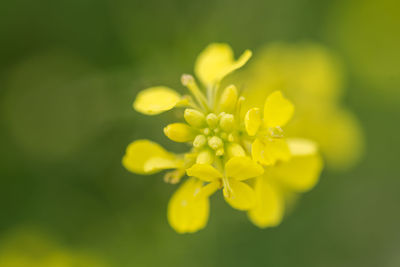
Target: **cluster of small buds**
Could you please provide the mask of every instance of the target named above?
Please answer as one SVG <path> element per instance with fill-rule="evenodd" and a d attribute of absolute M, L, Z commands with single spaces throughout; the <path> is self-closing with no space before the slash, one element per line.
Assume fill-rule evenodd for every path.
<path fill-rule="evenodd" d="M 183 123 L 174 123 L 169 125 L 164 128 L 165 135 L 172 140 L 178 142 L 191 142 L 193 146 L 193 152 L 197 154 L 195 163 L 206 164 L 213 164 L 215 157 L 227 156 L 229 158 L 236 156 L 245 156 L 246 154 L 242 146 L 238 143 L 240 131 L 240 123 L 239 119 L 241 103 L 244 101 L 244 97 L 238 97 L 238 90 L 234 85 L 230 85 L 222 92 L 216 108 L 211 108 L 209 103 L 205 101 L 202 108 L 195 106 L 184 109 L 184 118 L 187 124 Z M 205 97 L 197 93 L 197 87 L 192 76 L 184 73 L 181 80 L 183 84 L 188 87 L 190 91 L 194 92 L 193 95 L 198 99 L 200 104 Z"/>

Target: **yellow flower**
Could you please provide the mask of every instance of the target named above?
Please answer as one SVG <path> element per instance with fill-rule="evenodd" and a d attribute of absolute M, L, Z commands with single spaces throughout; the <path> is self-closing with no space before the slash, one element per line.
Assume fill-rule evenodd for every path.
<path fill-rule="evenodd" d="M 292 156 L 290 160 L 286 162 L 282 162 L 272 167 L 266 167 L 264 174 L 256 179 L 254 187 L 256 194 L 257 204 L 253 209 L 249 210 L 248 215 L 251 221 L 256 225 L 262 228 L 274 226 L 278 225 L 281 221 L 283 217 L 285 208 L 285 195 L 289 194 L 305 192 L 313 188 L 317 182 L 323 165 L 322 160 L 317 150 L 317 145 L 311 141 L 303 139 L 288 139 L 289 150 Z"/>
<path fill-rule="evenodd" d="M 273 165 L 279 160 L 286 161 L 290 159 L 290 151 L 284 139 L 282 127 L 289 121 L 293 114 L 294 108 L 291 102 L 283 97 L 280 91 L 276 91 L 267 97 L 264 106 L 263 119 L 258 108 L 252 108 L 246 113 L 245 120 L 245 124 L 246 130 L 249 136 L 257 136 L 252 144 L 252 156 L 254 160 L 264 165 Z"/>
<path fill-rule="evenodd" d="M 245 105 L 246 109 L 253 107 L 261 107 L 265 98 L 274 91 L 280 90 L 293 101 L 296 107 L 296 113 L 291 123 L 285 130 L 287 136 L 300 136 L 311 139 L 317 142 L 329 166 L 338 169 L 347 168 L 355 164 L 360 158 L 363 152 L 364 143 L 362 130 L 356 117 L 341 105 L 341 98 L 343 94 L 344 80 L 341 66 L 336 57 L 321 45 L 307 43 L 295 45 L 276 43 L 267 46 L 259 51 L 257 59 L 239 76 L 238 82 L 249 88 L 242 93 L 247 99 Z"/>
<path fill-rule="evenodd" d="M 282 127 L 289 121 L 294 109 L 292 104 L 278 91 L 270 95 L 265 102 L 263 118 L 257 109 L 250 109 L 244 117 L 242 114 L 244 97 L 240 96 L 236 86 L 231 84 L 220 90 L 221 81 L 228 75 L 245 64 L 251 56 L 251 52 L 247 50 L 235 61 L 232 50 L 227 44 L 211 44 L 201 53 L 196 61 L 195 73 L 203 86 L 198 85 L 194 77 L 187 74 L 182 75 L 181 81 L 191 95 L 181 95 L 172 89 L 162 86 L 148 88 L 138 94 L 133 104 L 134 109 L 146 115 L 155 115 L 177 107 L 185 107 L 183 114 L 185 122 L 177 122 L 167 125 L 163 130 L 164 134 L 174 142 L 186 143 L 191 147 L 186 154 L 176 154 L 169 152 L 156 143 L 146 140 L 138 140 L 130 143 L 122 160 L 124 167 L 132 172 L 140 174 L 152 174 L 164 170 L 169 170 L 164 177 L 165 182 L 178 183 L 186 174 L 189 178 L 178 188 L 169 201 L 167 215 L 169 224 L 177 233 L 192 233 L 204 228 L 208 221 L 210 196 L 222 188 L 225 200 L 235 209 L 251 212 L 259 206 L 259 186 L 252 187 L 252 180 L 260 180 L 264 172 L 282 164 L 294 165 L 297 161 L 290 160 L 292 155 L 288 145 L 283 137 Z M 292 179 L 296 179 L 296 172 L 293 173 Z M 254 220 L 256 225 L 260 225 Z"/>
<path fill-rule="evenodd" d="M 186 170 L 188 176 L 193 176 L 203 181 L 213 183 L 217 185 L 223 184 L 223 192 L 225 200 L 234 208 L 241 210 L 247 210 L 251 208 L 255 205 L 255 195 L 253 189 L 247 184 L 242 181 L 259 176 L 264 172 L 264 169 L 250 158 L 243 156 L 229 158 L 224 167 L 225 172 L 224 173 L 218 170 L 209 164 L 204 164 L 198 163 L 194 165 Z"/>

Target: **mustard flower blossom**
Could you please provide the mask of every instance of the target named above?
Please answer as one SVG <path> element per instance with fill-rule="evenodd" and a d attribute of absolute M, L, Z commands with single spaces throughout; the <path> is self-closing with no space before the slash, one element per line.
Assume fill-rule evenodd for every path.
<path fill-rule="evenodd" d="M 123 164 L 129 171 L 140 174 L 152 174 L 164 170 L 168 170 L 164 176 L 165 181 L 171 183 L 179 183 L 185 175 L 188 176 L 171 198 L 168 205 L 167 214 L 168 221 L 172 228 L 179 233 L 193 233 L 205 227 L 208 221 L 210 196 L 221 189 L 225 200 L 233 208 L 248 212 L 249 218 L 256 226 L 263 227 L 277 225 L 282 217 L 284 206 L 281 202 L 280 185 L 289 185 L 293 192 L 303 192 L 312 188 L 317 182 L 322 166 L 317 147 L 314 142 L 301 139 L 285 140 L 282 128 L 290 119 L 294 111 L 294 106 L 278 91 L 272 93 L 265 101 L 263 117 L 258 108 L 250 108 L 243 117 L 243 105 L 245 98 L 241 96 L 235 85 L 231 84 L 221 89 L 221 82 L 227 75 L 240 68 L 250 59 L 252 54 L 248 49 L 235 61 L 230 45 L 215 43 L 209 45 L 197 58 L 194 71 L 202 86 L 199 86 L 193 76 L 186 74 L 182 75 L 181 81 L 190 94 L 182 96 L 174 90 L 164 86 L 151 87 L 140 92 L 133 103 L 134 110 L 147 115 L 155 115 L 179 107 L 185 108 L 183 114 L 185 122 L 175 122 L 164 127 L 164 134 L 173 141 L 190 144 L 188 153 L 179 154 L 171 153 L 158 144 L 148 140 L 136 140 L 129 145 L 122 160 Z M 269 219 L 274 212 L 274 220 Z"/>
<path fill-rule="evenodd" d="M 330 51 L 321 45 L 310 43 L 293 44 L 277 43 L 272 43 L 258 50 L 257 57 L 246 70 L 239 74 L 235 80 L 237 85 L 244 85 L 247 89 L 242 93 L 246 99 L 245 108 L 256 107 L 261 108 L 266 97 L 278 89 L 292 100 L 296 107 L 296 111 L 293 120 L 285 130 L 287 136 L 301 136 L 317 141 L 321 151 L 325 158 L 328 166 L 335 169 L 345 169 L 354 165 L 362 156 L 364 148 L 363 132 L 357 117 L 350 111 L 342 106 L 341 100 L 344 90 L 344 76 L 340 62 Z"/>

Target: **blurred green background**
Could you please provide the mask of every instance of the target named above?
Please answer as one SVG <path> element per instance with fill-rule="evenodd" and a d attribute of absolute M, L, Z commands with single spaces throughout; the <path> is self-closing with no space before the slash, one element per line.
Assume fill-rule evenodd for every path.
<path fill-rule="evenodd" d="M 400 144 L 399 134 L 400 98 L 400 3 L 395 0 L 332 1 L 300 0 L 267 1 L 259 0 L 240 1 L 236 0 L 194 1 L 60 0 L 56 1 L 2 0 L 0 6 L 0 241 L 0 266 L 15 267 L 1 261 L 14 250 L 19 258 L 42 248 L 39 244 L 49 242 L 42 251 L 56 248 L 74 256 L 83 254 L 95 260 L 91 266 L 266 266 L 400 266 L 400 238 L 399 225 L 400 183 L 398 167 Z M 182 90 L 179 81 L 181 73 L 192 73 L 195 57 L 209 42 L 229 42 L 238 54 L 247 48 L 254 50 L 275 40 L 293 43 L 304 41 L 318 42 L 331 50 L 343 61 L 346 77 L 344 104 L 358 116 L 365 131 L 367 151 L 362 161 L 349 171 L 324 170 L 319 186 L 304 196 L 297 207 L 279 227 L 263 230 L 253 227 L 244 214 L 227 207 L 219 195 L 212 198 L 211 215 L 207 228 L 193 235 L 178 235 L 166 223 L 166 204 L 176 187 L 163 183 L 161 176 L 137 176 L 127 172 L 121 165 L 121 158 L 128 143 L 139 138 L 147 138 L 174 147 L 161 133 L 161 127 L 174 119 L 174 114 L 146 117 L 133 111 L 131 105 L 137 92 L 149 86 L 164 84 Z M 55 266 L 90 266 L 81 262 Z M 27 264 L 18 266 L 44 266 Z"/>

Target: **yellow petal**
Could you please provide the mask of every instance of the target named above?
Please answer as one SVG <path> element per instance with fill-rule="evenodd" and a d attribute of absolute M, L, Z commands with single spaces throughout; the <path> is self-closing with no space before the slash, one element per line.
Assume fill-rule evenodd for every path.
<path fill-rule="evenodd" d="M 264 122 L 266 127 L 275 127 L 279 126 L 281 127 L 285 125 L 290 120 L 292 116 L 294 111 L 294 107 L 292 103 L 284 97 L 280 91 L 275 91 L 267 97 L 264 106 Z"/>
<path fill-rule="evenodd" d="M 261 114 L 259 108 L 252 108 L 246 113 L 245 118 L 245 127 L 248 134 L 248 135 L 253 136 L 256 134 L 261 124 Z"/>
<path fill-rule="evenodd" d="M 201 52 L 196 61 L 195 68 L 195 72 L 197 76 L 206 87 L 211 86 L 217 83 L 223 79 L 227 75 L 243 66 L 247 62 L 251 56 L 251 51 L 247 50 L 243 53 L 237 61 L 234 60 L 233 52 L 230 46 L 226 44 L 218 43 L 212 43 Z"/>
<path fill-rule="evenodd" d="M 148 115 L 154 115 L 159 114 L 165 111 L 167 111 L 175 107 L 181 100 L 181 96 L 174 90 L 167 87 L 161 86 L 156 87 L 152 87 L 139 92 L 133 104 L 134 109 L 139 112 Z"/>
<path fill-rule="evenodd" d="M 317 121 L 313 126 L 313 134 L 312 138 L 317 141 L 326 160 L 327 165 L 336 169 L 344 170 L 352 166 L 359 161 L 365 151 L 365 142 L 362 129 L 357 118 L 350 112 L 345 110 L 336 110 L 324 116 L 323 121 Z"/>
<path fill-rule="evenodd" d="M 244 180 L 258 176 L 262 174 L 263 174 L 264 170 L 262 166 L 258 164 L 250 158 L 248 157 L 233 157 L 226 163 L 225 168 L 226 173 L 228 177 L 232 177 L 236 179 L 237 180 Z"/>
<path fill-rule="evenodd" d="M 173 195 L 169 201 L 167 213 L 168 221 L 172 228 L 177 232 L 182 234 L 185 233 L 192 233 L 202 229 L 206 226 L 209 215 L 209 198 L 199 194 L 203 186 L 203 182 L 193 178 L 189 178 Z"/>
<path fill-rule="evenodd" d="M 122 160 L 122 162 L 125 168 L 132 172 L 140 174 L 151 174 L 156 172 L 162 169 L 177 168 L 181 166 L 182 161 L 173 154 L 168 152 L 162 147 L 156 143 L 152 142 L 148 140 L 136 140 L 127 147 L 126 152 Z"/>
<path fill-rule="evenodd" d="M 287 143 L 289 147 L 290 152 L 292 156 L 303 156 L 314 155 L 318 153 L 318 145 L 313 141 L 308 139 L 296 138 L 287 138 Z"/>
<path fill-rule="evenodd" d="M 210 182 L 222 177 L 222 174 L 216 169 L 212 166 L 208 164 L 200 164 L 199 163 L 195 164 L 186 170 L 188 176 L 191 176 L 196 177 L 204 181 Z"/>
<path fill-rule="evenodd" d="M 164 128 L 164 134 L 170 139 L 176 142 L 187 142 L 191 141 L 195 138 L 196 134 L 196 133 L 193 128 L 184 123 L 173 123 L 171 124 L 170 124 Z"/>
<path fill-rule="evenodd" d="M 234 208 L 240 210 L 248 210 L 252 208 L 256 203 L 256 198 L 254 190 L 248 185 L 244 182 L 238 181 L 235 179 L 229 179 L 229 183 L 230 189 L 224 188 L 224 197 L 227 202 Z"/>
<path fill-rule="evenodd" d="M 144 166 L 144 171 L 147 173 L 151 173 L 166 169 L 170 169 L 177 168 L 179 165 L 177 160 L 172 158 L 167 158 L 155 157 L 153 158 L 152 158 L 147 161 L 146 162 Z"/>
<path fill-rule="evenodd" d="M 261 228 L 271 227 L 279 225 L 282 220 L 283 215 L 284 211 L 284 203 L 282 195 L 277 189 L 276 187 L 266 181 L 265 177 L 260 177 L 256 179 L 254 188 L 256 196 L 256 204 L 253 208 L 249 210 L 248 215 L 252 223 Z"/>
<path fill-rule="evenodd" d="M 290 159 L 291 155 L 287 144 L 285 139 L 267 139 L 263 141 L 257 138 L 252 145 L 252 149 L 251 153 L 252 153 L 253 160 L 267 166 L 273 165 L 278 161 L 286 161 Z"/>
<path fill-rule="evenodd" d="M 290 140 L 289 145 L 292 155 L 291 159 L 287 162 L 283 162 L 267 169 L 266 174 L 273 179 L 282 183 L 287 187 L 294 191 L 301 192 L 307 191 L 313 188 L 318 181 L 323 166 L 323 162 L 321 157 L 318 153 L 312 141 L 307 144 L 307 140 Z"/>

